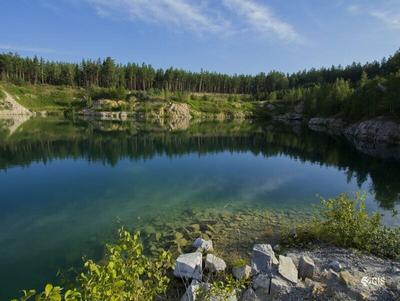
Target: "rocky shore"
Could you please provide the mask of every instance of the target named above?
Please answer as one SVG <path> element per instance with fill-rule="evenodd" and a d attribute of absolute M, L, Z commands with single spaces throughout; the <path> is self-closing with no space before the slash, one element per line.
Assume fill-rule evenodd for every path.
<path fill-rule="evenodd" d="M 183 280 L 186 285 L 186 291 L 181 297 L 180 301 L 202 301 L 207 294 L 209 300 L 217 301 L 230 300 L 228 301 L 314 300 L 400 300 L 400 263 L 354 252 L 350 250 L 328 247 L 323 247 L 310 250 L 290 250 L 283 253 L 278 244 L 273 247 L 269 244 L 254 244 L 250 262 L 232 267 L 228 267 L 224 260 L 214 255 L 213 241 L 197 238 L 193 244 L 193 252 L 180 255 L 176 260 L 174 276 Z M 213 290 L 214 283 L 210 280 L 218 274 L 230 274 L 236 279 L 242 281 L 245 285 L 228 291 L 224 290 L 225 295 L 216 293 L 219 290 Z"/>
<path fill-rule="evenodd" d="M 333 135 L 343 135 L 360 151 L 366 154 L 377 157 L 400 159 L 400 124 L 382 117 L 350 124 L 340 119 L 332 118 L 313 118 L 309 120 L 308 125 L 309 128 L 315 131 L 324 132 Z"/>

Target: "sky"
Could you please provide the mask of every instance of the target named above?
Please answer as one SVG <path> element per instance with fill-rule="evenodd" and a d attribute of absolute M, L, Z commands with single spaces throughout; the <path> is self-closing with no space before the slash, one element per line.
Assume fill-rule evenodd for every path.
<path fill-rule="evenodd" d="M 51 60 L 78 62 L 85 58 L 95 59 L 110 56 L 120 63 L 134 62 L 151 64 L 155 68 L 175 67 L 193 71 L 207 70 L 231 74 L 253 74 L 275 70 L 286 72 L 294 72 L 315 67 L 350 64 L 354 61 L 363 63 L 388 57 L 400 48 L 400 0 L 0 0 L 1 23 L 0 30 L 0 52 L 16 52 L 24 56 L 38 55 Z"/>

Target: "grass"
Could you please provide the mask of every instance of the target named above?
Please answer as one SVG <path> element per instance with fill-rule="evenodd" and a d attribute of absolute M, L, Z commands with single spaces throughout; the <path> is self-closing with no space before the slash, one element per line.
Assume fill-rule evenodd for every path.
<path fill-rule="evenodd" d="M 1 83 L 1 86 L 15 98 L 20 104 L 29 109 L 35 111 L 58 111 L 67 109 L 83 101 L 84 90 L 71 87 L 44 85 L 16 85 L 9 83 Z"/>
<path fill-rule="evenodd" d="M 215 114 L 222 113 L 230 113 L 249 112 L 253 110 L 254 105 L 250 102 L 240 100 L 237 98 L 230 98 L 230 96 L 218 95 L 206 95 L 201 96 L 196 96 L 192 95 L 190 98 L 185 101 L 192 109 L 198 111 L 198 112 Z"/>
<path fill-rule="evenodd" d="M 1 89 L 0 92 L 0 102 L 5 98 L 5 94 Z"/>

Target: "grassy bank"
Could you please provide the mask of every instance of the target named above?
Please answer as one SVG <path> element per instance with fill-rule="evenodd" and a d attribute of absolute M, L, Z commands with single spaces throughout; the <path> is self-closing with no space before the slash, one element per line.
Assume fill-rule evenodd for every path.
<path fill-rule="evenodd" d="M 195 93 L 181 93 L 183 92 L 172 93 L 160 90 L 138 91 L 130 91 L 123 89 L 90 87 L 92 88 L 83 88 L 67 86 L 38 85 L 24 84 L 16 85 L 6 82 L 0 82 L 0 98 L 3 89 L 9 93 L 23 106 L 33 111 L 61 112 L 69 110 L 79 110 L 85 108 L 91 108 L 94 102 L 100 99 L 108 99 L 120 102 L 119 104 L 112 108 L 105 107 L 100 110 L 106 110 L 122 111 L 153 112 L 157 113 L 166 102 L 187 103 L 194 115 L 203 114 L 226 114 L 251 113 L 254 108 L 254 106 L 249 97 L 245 95 L 227 94 Z"/>

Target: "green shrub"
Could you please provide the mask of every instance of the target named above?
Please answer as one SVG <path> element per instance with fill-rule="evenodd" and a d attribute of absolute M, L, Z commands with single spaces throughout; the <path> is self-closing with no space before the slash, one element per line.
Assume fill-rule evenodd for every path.
<path fill-rule="evenodd" d="M 94 100 L 102 99 L 123 100 L 125 100 L 127 96 L 127 91 L 123 88 L 122 87 L 118 88 L 101 88 L 95 87 L 97 88 L 91 88 L 89 89 L 89 93 L 90 97 Z"/>
<path fill-rule="evenodd" d="M 243 279 L 239 280 L 234 279 L 231 275 L 221 274 L 221 275 L 209 283 L 210 284 L 209 289 L 201 289 L 197 292 L 196 296 L 196 300 L 212 301 L 217 300 L 231 300 L 232 296 L 236 296 L 239 291 L 246 287 L 247 280 Z"/>
<path fill-rule="evenodd" d="M 27 291 L 23 291 L 23 296 L 16 301 L 24 301 L 28 300 L 43 301 L 79 301 L 83 300 L 88 301 L 123 301 L 127 300 L 136 301 L 149 301 L 154 300 L 156 296 L 164 294 L 170 281 L 166 274 L 167 270 L 172 266 L 171 254 L 164 251 L 159 254 L 158 258 L 154 259 L 150 259 L 143 255 L 143 246 L 140 241 L 139 233 L 132 235 L 127 231 L 122 228 L 119 232 L 119 240 L 117 244 L 113 245 L 107 245 L 105 257 L 103 261 L 98 264 L 91 260 L 86 261 L 84 265 L 84 271 L 78 276 L 77 281 L 76 288 L 69 290 L 64 293 L 60 287 L 54 287 L 50 284 L 46 285 L 44 292 L 38 293 L 34 290 Z"/>
<path fill-rule="evenodd" d="M 340 247 L 353 248 L 371 253 L 377 256 L 400 260 L 400 228 L 389 228 L 382 225 L 379 213 L 369 215 L 365 207 L 365 195 L 356 194 L 353 200 L 346 194 L 341 194 L 339 197 L 322 201 L 321 205 L 317 208 L 317 212 L 314 220 L 296 228 L 295 235 L 293 235 L 293 231 L 287 231 L 283 234 L 282 243 L 288 246 L 299 246 L 312 242 L 326 242 Z"/>

